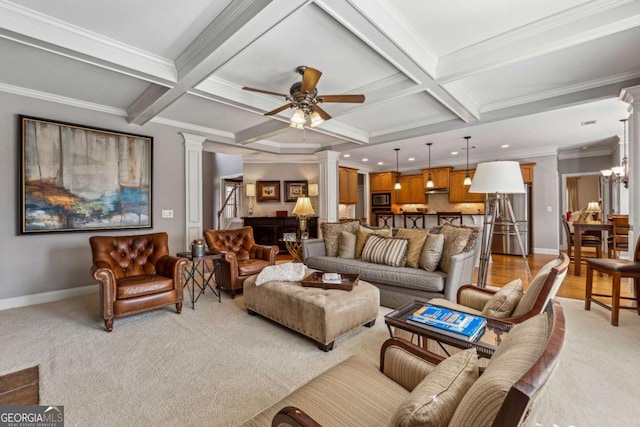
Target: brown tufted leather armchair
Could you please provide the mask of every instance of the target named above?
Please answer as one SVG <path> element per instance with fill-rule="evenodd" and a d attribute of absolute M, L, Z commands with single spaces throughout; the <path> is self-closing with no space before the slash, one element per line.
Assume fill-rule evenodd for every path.
<path fill-rule="evenodd" d="M 204 236 L 209 249 L 215 253 L 224 255 L 216 272 L 216 284 L 222 288 L 227 288 L 231 293 L 232 300 L 238 289 L 242 290 L 244 280 L 251 275 L 259 273 L 264 267 L 275 264 L 275 258 L 280 249 L 276 246 L 266 246 L 255 244 L 253 229 L 250 225 L 236 229 L 230 230 L 205 230 Z"/>
<path fill-rule="evenodd" d="M 169 256 L 168 239 L 167 233 L 153 233 L 155 234 L 124 236 L 92 236 L 90 240 L 93 257 L 92 276 L 101 283 L 101 311 L 107 332 L 112 332 L 114 318 L 158 308 L 170 304 L 176 304 L 176 312 L 181 313 L 183 298 L 183 269 L 188 265 L 188 259 Z"/>

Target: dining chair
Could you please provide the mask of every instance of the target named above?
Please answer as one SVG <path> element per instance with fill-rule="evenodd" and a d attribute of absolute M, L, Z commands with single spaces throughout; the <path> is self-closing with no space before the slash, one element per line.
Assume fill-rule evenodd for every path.
<path fill-rule="evenodd" d="M 590 258 L 586 260 L 587 266 L 585 300 L 585 310 L 590 310 L 592 302 L 605 308 L 611 311 L 611 324 L 618 327 L 619 315 L 619 309 L 635 309 L 640 316 L 640 241 L 639 238 L 635 247 L 633 260 L 625 260 L 606 258 Z M 612 281 L 611 294 L 593 293 L 593 275 L 595 271 L 611 275 Z M 621 296 L 621 278 L 628 278 L 633 280 L 634 296 Z M 620 300 L 622 299 L 635 301 L 636 306 L 620 306 Z M 608 304 L 594 297 L 605 298 L 611 299 L 611 304 Z"/>
<path fill-rule="evenodd" d="M 607 216 L 608 222 L 612 224 L 612 232 L 608 239 L 608 258 L 616 258 L 616 259 L 620 257 L 620 252 L 628 252 L 629 248 L 628 239 L 629 230 L 630 228 L 628 215 L 615 215 L 611 214 Z"/>
<path fill-rule="evenodd" d="M 602 239 L 597 236 L 586 234 L 582 234 L 582 242 L 581 246 L 595 248 L 597 258 L 602 258 Z M 572 253 L 575 243 L 574 235 L 571 231 L 568 223 L 564 215 L 561 215 L 560 217 L 565 234 L 567 245 L 567 253 L 571 261 L 575 260 Z"/>

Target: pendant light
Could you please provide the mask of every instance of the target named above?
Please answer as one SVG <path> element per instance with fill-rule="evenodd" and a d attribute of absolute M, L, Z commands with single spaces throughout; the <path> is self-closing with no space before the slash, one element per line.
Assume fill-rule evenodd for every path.
<path fill-rule="evenodd" d="M 467 136 L 463 138 L 467 139 L 466 140 L 466 173 L 465 178 L 463 184 L 465 186 L 470 186 L 472 183 L 472 181 L 469 174 L 469 142 L 470 136 Z"/>
<path fill-rule="evenodd" d="M 399 148 L 395 148 L 396 154 L 396 181 L 394 187 L 395 190 L 399 190 L 401 189 L 401 185 L 399 181 L 399 169 L 398 162 Z"/>
<path fill-rule="evenodd" d="M 428 147 L 428 179 L 425 187 L 428 189 L 434 188 L 434 184 L 432 180 L 431 167 L 430 163 L 431 153 L 431 145 L 434 144 L 430 142 L 426 144 Z"/>

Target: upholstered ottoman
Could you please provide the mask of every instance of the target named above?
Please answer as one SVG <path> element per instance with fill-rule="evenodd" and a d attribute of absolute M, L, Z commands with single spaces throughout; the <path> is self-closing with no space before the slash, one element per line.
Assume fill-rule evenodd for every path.
<path fill-rule="evenodd" d="M 249 314 L 259 314 L 315 340 L 323 351 L 332 351 L 336 339 L 356 328 L 364 325 L 368 327 L 373 326 L 378 315 L 380 299 L 378 288 L 362 280 L 350 291 L 338 290 L 325 290 L 320 288 L 304 287 L 298 282 L 269 282 L 259 286 L 255 285 L 257 274 L 246 279 L 243 286 L 244 302 Z"/>

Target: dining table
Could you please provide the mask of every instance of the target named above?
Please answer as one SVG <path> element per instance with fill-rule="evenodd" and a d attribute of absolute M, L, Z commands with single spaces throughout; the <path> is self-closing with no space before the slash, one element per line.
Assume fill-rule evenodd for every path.
<path fill-rule="evenodd" d="M 574 235 L 574 276 L 581 276 L 581 263 L 582 241 L 582 237 L 586 231 L 605 231 L 609 234 L 612 230 L 612 224 L 606 222 L 595 221 L 591 222 L 580 222 L 582 223 L 575 222 L 573 223 Z M 606 242 L 606 238 L 601 241 Z"/>

